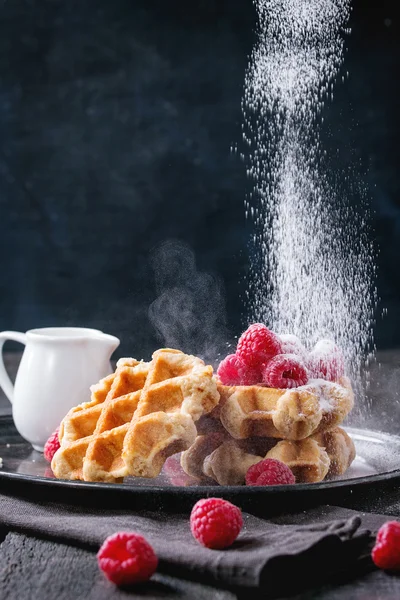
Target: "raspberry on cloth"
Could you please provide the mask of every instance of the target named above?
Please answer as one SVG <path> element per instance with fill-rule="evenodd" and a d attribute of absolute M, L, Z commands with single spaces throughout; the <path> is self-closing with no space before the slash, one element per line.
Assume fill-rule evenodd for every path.
<path fill-rule="evenodd" d="M 118 532 L 106 538 L 97 554 L 98 563 L 100 568 L 109 580 L 118 585 L 128 585 L 147 581 L 154 573 L 158 564 L 158 559 L 151 546 L 144 537 L 132 532 Z"/>
<path fill-rule="evenodd" d="M 231 546 L 236 539 L 242 527 L 243 523 L 241 510 L 236 506 L 227 501 L 220 498 L 207 498 L 198 501 L 193 508 L 190 517 L 190 525 L 192 533 L 196 540 L 208 548 L 213 549 L 222 549 Z"/>
<path fill-rule="evenodd" d="M 376 539 L 376 542 L 372 551 L 372 560 L 377 567 L 386 570 L 393 570 L 400 571 L 400 522 L 396 521 L 388 521 L 382 525 L 378 532 Z"/>

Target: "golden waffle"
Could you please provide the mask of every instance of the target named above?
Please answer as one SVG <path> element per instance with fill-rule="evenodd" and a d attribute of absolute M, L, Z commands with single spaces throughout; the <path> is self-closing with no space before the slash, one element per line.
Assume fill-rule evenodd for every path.
<path fill-rule="evenodd" d="M 253 465 L 262 460 L 262 456 L 247 452 L 244 448 L 239 445 L 236 440 L 231 439 L 223 442 L 220 446 L 204 459 L 203 466 L 203 471 L 206 476 L 214 480 L 221 485 L 240 485 L 244 483 L 247 470 Z"/>
<path fill-rule="evenodd" d="M 226 439 L 226 435 L 222 433 L 214 432 L 204 435 L 198 435 L 195 441 L 188 450 L 182 453 L 181 458 L 181 465 L 186 474 L 198 479 L 203 479 L 205 475 L 203 468 L 203 464 L 206 457 L 213 453 Z"/>
<path fill-rule="evenodd" d="M 297 440 L 302 440 L 313 434 L 331 429 L 342 423 L 354 404 L 354 397 L 349 378 L 343 377 L 338 384 L 322 380 L 311 381 L 308 385 L 293 389 L 281 389 L 258 386 L 230 386 L 217 385 L 221 398 L 219 411 L 221 422 L 233 438 L 242 439 L 255 436 Z"/>
<path fill-rule="evenodd" d="M 140 362 L 132 358 L 123 358 L 118 361 L 116 372 L 108 376 L 90 388 L 91 394 L 91 401 L 83 403 L 71 409 L 65 419 L 61 422 L 59 434 L 59 438 L 60 442 L 71 442 L 87 436 L 93 433 L 102 410 L 102 406 L 100 406 L 105 400 L 117 375 L 120 383 L 117 390 L 121 393 L 121 383 L 126 382 L 127 375 L 131 373 L 131 369 L 124 369 L 124 367 L 134 367 Z"/>
<path fill-rule="evenodd" d="M 307 439 L 295 442 L 287 440 L 281 440 L 265 457 L 278 459 L 288 465 L 294 474 L 297 482 L 313 483 L 323 480 L 327 475 L 331 476 L 343 474 L 349 468 L 355 457 L 355 449 L 353 441 L 343 429 L 336 427 L 335 429 L 317 434 Z"/>
<path fill-rule="evenodd" d="M 219 403 L 219 395 L 213 376 L 212 366 L 205 366 L 201 359 L 174 350 L 159 350 L 153 354 L 154 367 L 150 372 L 140 396 L 140 400 L 126 437 L 122 456 L 130 474 L 145 477 L 154 477 L 158 475 L 167 457 L 188 448 L 195 440 L 197 433 L 194 422 L 203 415 L 208 413 Z"/>
<path fill-rule="evenodd" d="M 214 433 L 208 435 L 198 436 L 194 444 L 186 451 L 182 453 L 181 460 L 182 467 L 186 473 L 199 479 L 206 477 L 212 479 L 221 485 L 240 485 L 244 483 L 246 473 L 249 467 L 266 458 L 274 458 L 283 462 L 293 471 L 297 483 L 312 483 L 321 481 L 328 475 L 343 474 L 354 460 L 355 454 L 354 443 L 345 431 L 338 427 L 329 432 L 321 433 L 306 439 L 297 441 L 285 440 L 278 441 L 272 438 L 264 438 L 241 440 L 237 440 Z"/>
<path fill-rule="evenodd" d="M 215 416 L 215 409 L 211 413 L 203 416 L 196 422 L 197 435 L 201 435 L 208 434 L 212 432 L 224 433 L 227 434 L 226 430 L 219 419 Z"/>
<path fill-rule="evenodd" d="M 150 363 L 139 362 L 132 359 L 125 359 L 118 362 L 116 372 L 92 388 L 92 400 L 71 410 L 64 419 L 60 431 L 60 448 L 53 458 L 52 469 L 56 477 L 67 479 L 83 479 L 87 481 L 117 481 L 128 475 L 157 476 L 167 457 L 174 453 L 188 448 L 196 436 L 195 421 L 215 407 L 219 400 L 219 394 L 212 376 L 212 366 L 207 366 L 199 359 L 175 350 L 163 349 L 155 352 Z"/>
<path fill-rule="evenodd" d="M 103 445 L 103 457 L 96 462 L 100 465 L 110 460 L 110 455 L 105 448 L 106 442 L 110 448 L 114 449 L 114 463 L 107 474 L 104 469 L 99 481 L 115 481 L 125 476 L 125 467 L 115 454 L 116 448 L 121 448 L 131 419 L 139 401 L 140 391 L 143 387 L 149 372 L 150 363 L 139 362 L 133 359 L 121 359 L 117 364 L 116 372 L 102 380 L 97 384 L 91 387 L 92 397 L 90 402 L 82 404 L 70 410 L 61 423 L 59 438 L 61 447 L 54 455 L 51 466 L 56 477 L 64 479 L 75 479 L 95 481 L 87 471 L 93 468 L 93 455 L 98 447 L 96 442 L 101 440 L 99 445 Z M 86 458 L 92 462 L 87 464 Z"/>
<path fill-rule="evenodd" d="M 321 481 L 325 478 L 329 471 L 330 459 L 324 447 L 320 446 L 317 441 L 311 438 L 297 441 L 283 440 L 277 443 L 266 456 L 266 458 L 273 458 L 286 464 L 292 471 L 295 476 L 297 483 L 312 483 Z"/>
<path fill-rule="evenodd" d="M 330 465 L 328 474 L 331 476 L 341 475 L 345 473 L 355 458 L 356 454 L 354 443 L 350 436 L 340 427 L 336 427 L 335 429 L 314 435 L 313 438 L 317 441 L 320 446 L 324 447 L 330 459 Z"/>

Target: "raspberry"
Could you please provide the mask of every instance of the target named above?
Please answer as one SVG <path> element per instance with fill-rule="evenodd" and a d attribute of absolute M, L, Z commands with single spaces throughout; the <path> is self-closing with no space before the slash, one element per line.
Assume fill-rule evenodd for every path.
<path fill-rule="evenodd" d="M 309 353 L 308 366 L 312 377 L 325 379 L 331 381 L 336 381 L 345 374 L 345 369 L 344 358 L 341 351 L 335 343 L 328 339 L 322 339 L 315 345 L 314 349 Z"/>
<path fill-rule="evenodd" d="M 273 357 L 263 368 L 263 381 L 267 386 L 277 388 L 292 388 L 304 385 L 308 382 L 308 376 L 307 371 L 304 365 L 299 359 L 299 357 L 293 354 L 284 354 Z"/>
<path fill-rule="evenodd" d="M 152 576 L 156 569 L 158 564 L 158 559 L 153 549 L 147 541 L 141 535 L 131 532 L 118 532 L 106 538 L 97 554 L 98 563 L 100 568 L 109 580 L 118 585 L 127 585 L 146 581 Z"/>
<path fill-rule="evenodd" d="M 199 501 L 193 507 L 190 518 L 190 523 L 191 531 L 196 540 L 208 548 L 215 549 L 221 549 L 230 546 L 236 539 L 242 527 L 243 523 L 241 511 L 238 507 L 225 500 L 218 498 L 207 498 Z"/>
<path fill-rule="evenodd" d="M 185 473 L 180 464 L 180 454 L 168 457 L 164 464 L 163 472 L 167 477 L 170 484 L 174 486 L 181 486 L 185 487 L 197 483 L 198 485 L 198 481 Z"/>
<path fill-rule="evenodd" d="M 400 523 L 396 521 L 390 521 L 382 525 L 378 532 L 375 545 L 372 551 L 372 559 L 375 565 L 379 568 L 387 570 L 400 570 Z"/>
<path fill-rule="evenodd" d="M 51 468 L 50 467 L 46 467 L 44 473 L 44 477 L 49 478 L 55 479 L 55 476 Z"/>
<path fill-rule="evenodd" d="M 288 466 L 282 462 L 275 459 L 265 459 L 248 468 L 246 475 L 246 485 L 254 486 L 255 485 L 287 485 L 295 483 L 295 478 L 292 472 Z"/>
<path fill-rule="evenodd" d="M 252 367 L 257 367 L 276 355 L 281 353 L 281 345 L 278 336 L 271 331 L 263 324 L 257 323 L 250 326 L 241 336 L 238 342 L 236 354 L 246 364 Z"/>
<path fill-rule="evenodd" d="M 300 357 L 305 360 L 307 356 L 307 351 L 305 347 L 297 336 L 289 334 L 283 334 L 278 336 L 281 344 L 281 354 L 294 354 Z"/>
<path fill-rule="evenodd" d="M 254 385 L 261 382 L 262 378 L 260 371 L 258 369 L 247 366 L 237 355 L 228 355 L 219 365 L 217 372 L 219 379 L 223 385 Z"/>
<path fill-rule="evenodd" d="M 59 436 L 58 438 L 59 430 L 59 426 L 49 438 L 46 443 L 44 449 L 44 457 L 50 464 L 53 457 L 56 452 L 60 447 Z"/>

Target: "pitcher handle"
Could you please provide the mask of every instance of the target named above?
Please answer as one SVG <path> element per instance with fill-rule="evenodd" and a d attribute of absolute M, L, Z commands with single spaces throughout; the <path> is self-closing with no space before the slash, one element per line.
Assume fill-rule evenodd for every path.
<path fill-rule="evenodd" d="M 27 344 L 26 334 L 18 332 L 12 331 L 5 331 L 0 333 L 0 385 L 8 399 L 12 403 L 13 401 L 14 387 L 6 371 L 3 359 L 3 352 L 2 352 L 4 343 L 8 340 L 16 341 L 25 345 Z"/>

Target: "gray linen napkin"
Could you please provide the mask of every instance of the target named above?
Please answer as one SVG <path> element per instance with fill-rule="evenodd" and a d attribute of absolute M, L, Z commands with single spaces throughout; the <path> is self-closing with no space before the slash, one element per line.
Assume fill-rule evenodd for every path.
<path fill-rule="evenodd" d="M 298 515 L 299 525 L 292 514 L 286 523 L 284 517 L 271 522 L 244 513 L 244 527 L 238 539 L 232 547 L 222 551 L 210 550 L 202 547 L 191 537 L 188 515 L 142 512 L 138 514 L 126 511 L 93 509 L 89 511 L 76 506 L 47 503 L 36 503 L 3 494 L 0 498 L 0 523 L 4 534 L 12 531 L 96 551 L 107 536 L 119 530 L 131 530 L 143 534 L 153 546 L 160 559 L 159 571 L 171 575 L 216 583 L 228 588 L 239 586 L 255 589 L 267 581 L 270 589 L 282 590 L 290 584 L 287 575 L 289 571 L 297 583 L 301 578 L 313 584 L 316 572 L 320 577 L 329 576 L 347 569 L 356 561 L 365 549 L 369 539 L 369 532 L 360 528 L 361 519 L 354 511 L 326 507 Z M 385 519 L 373 521 L 374 528 Z"/>
<path fill-rule="evenodd" d="M 219 590 L 209 586 L 191 581 L 183 580 L 161 573 L 156 573 L 149 582 L 141 586 L 121 589 L 109 582 L 98 568 L 95 554 L 89 550 L 39 539 L 10 531 L 0 546 L 0 598 L 6 600 L 122 600 L 128 598 L 145 598 L 149 600 L 163 598 L 179 600 L 236 600 L 236 594 L 226 590 Z"/>

